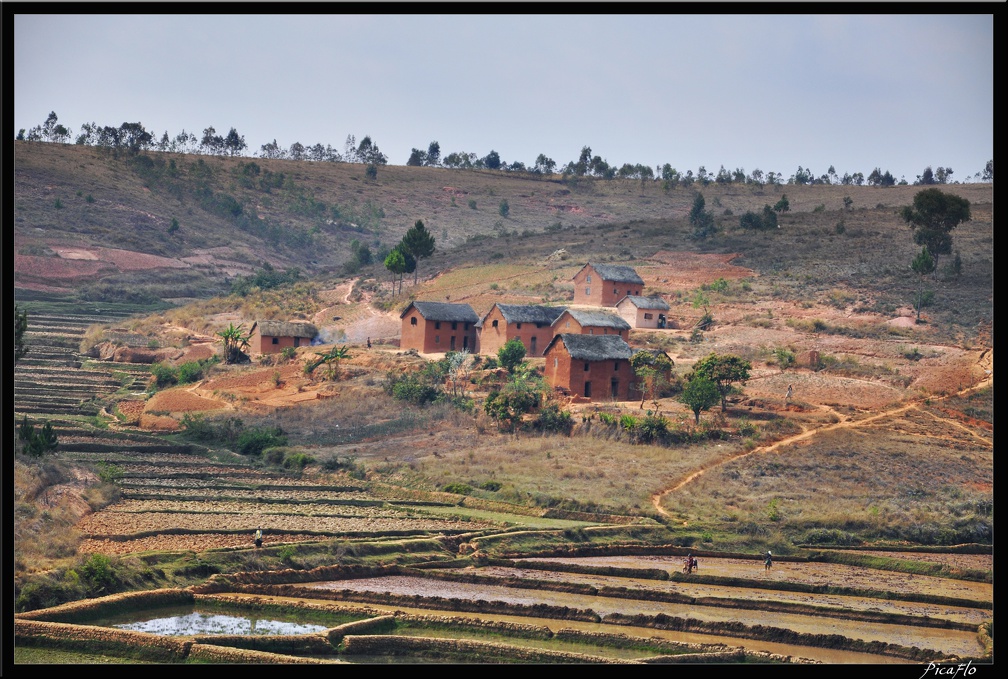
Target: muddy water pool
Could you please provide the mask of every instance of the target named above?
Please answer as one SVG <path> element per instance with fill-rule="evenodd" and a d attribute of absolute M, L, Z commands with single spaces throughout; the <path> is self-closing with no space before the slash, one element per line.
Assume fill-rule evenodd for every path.
<path fill-rule="evenodd" d="M 328 626 L 315 624 L 294 618 L 282 619 L 278 616 L 251 616 L 237 613 L 229 614 L 218 611 L 206 611 L 190 606 L 159 608 L 154 611 L 125 614 L 99 620 L 88 624 L 166 636 L 219 635 L 273 635 L 288 636 L 318 633 L 328 630 Z"/>

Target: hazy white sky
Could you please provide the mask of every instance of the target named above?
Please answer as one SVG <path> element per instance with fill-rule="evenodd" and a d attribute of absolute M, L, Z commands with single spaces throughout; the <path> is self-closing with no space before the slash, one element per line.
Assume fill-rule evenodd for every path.
<path fill-rule="evenodd" d="M 237 14 L 233 15 L 19 14 L 14 9 L 14 134 L 44 122 L 51 110 L 76 135 L 85 122 L 116 126 L 137 121 L 157 137 L 213 127 L 224 136 L 232 126 L 245 138 L 250 156 L 275 139 L 280 146 L 321 143 L 342 151 L 347 135 L 369 136 L 393 164 L 404 165 L 412 150 L 438 140 L 443 157 L 456 150 L 484 156 L 494 149 L 504 162 L 520 161 L 531 167 L 541 152 L 561 165 L 577 159 L 583 145 L 615 167 L 627 163 L 717 172 L 720 167 L 781 172 L 785 179 L 801 165 L 820 177 L 832 164 L 839 175 L 880 168 L 911 182 L 928 166 L 953 168 L 952 180 L 967 181 L 993 157 L 993 14 L 473 14 Z"/>

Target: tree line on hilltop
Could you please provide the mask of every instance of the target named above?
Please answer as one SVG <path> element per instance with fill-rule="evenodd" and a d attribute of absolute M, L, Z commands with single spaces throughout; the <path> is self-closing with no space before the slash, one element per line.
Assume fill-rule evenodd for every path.
<path fill-rule="evenodd" d="M 611 165 L 588 146 L 583 147 L 577 159 L 561 165 L 541 152 L 530 166 L 520 161 L 506 162 L 495 149 L 484 156 L 471 152 L 458 151 L 442 156 L 439 142 L 431 141 L 426 151 L 413 147 L 406 166 L 442 167 L 449 169 L 474 169 L 547 176 L 559 173 L 565 178 L 630 179 L 644 181 L 662 181 L 666 189 L 682 186 L 717 184 L 788 185 L 851 185 L 886 186 L 910 184 L 904 177 L 898 180 L 887 170 L 876 167 L 866 176 L 861 172 L 838 174 L 832 165 L 818 177 L 810 168 L 799 166 L 795 172 L 786 178 L 779 172 L 755 169 L 748 173 L 742 168 L 730 170 L 722 165 L 717 172 L 709 172 L 702 164 L 695 173 L 690 169 L 682 172 L 668 163 L 659 166 L 625 163 L 621 166 Z M 28 130 L 19 129 L 16 140 L 67 144 L 72 140 L 76 144 L 132 153 L 150 150 L 178 153 L 195 153 L 219 156 L 245 156 L 315 162 L 360 163 L 367 165 L 370 178 L 376 176 L 377 167 L 388 164 L 388 159 L 369 135 L 358 142 L 353 134 L 347 136 L 342 151 L 320 142 L 310 146 L 297 142 L 285 149 L 274 140 L 249 153 L 246 139 L 232 126 L 226 135 L 218 134 L 213 126 L 206 127 L 201 136 L 183 130 L 172 138 L 166 130 L 159 139 L 138 121 L 114 126 L 85 123 L 75 137 L 71 129 L 59 123 L 55 112 L 51 112 L 45 122 Z M 915 185 L 951 184 L 953 172 L 952 167 L 927 167 L 911 182 Z M 993 182 L 993 159 L 967 180 Z"/>

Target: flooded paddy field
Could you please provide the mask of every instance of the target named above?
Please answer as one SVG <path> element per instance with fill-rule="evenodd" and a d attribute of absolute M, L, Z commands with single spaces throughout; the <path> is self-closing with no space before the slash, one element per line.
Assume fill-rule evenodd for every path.
<path fill-rule="evenodd" d="M 370 601 L 365 605 L 379 614 L 402 613 L 419 617 L 435 615 L 440 615 L 459 620 L 470 620 L 474 622 L 494 622 L 517 625 L 535 625 L 545 627 L 555 633 L 566 630 L 597 634 L 610 634 L 672 642 L 681 644 L 720 645 L 731 648 L 742 648 L 750 652 L 765 653 L 806 661 L 830 664 L 905 664 L 909 662 L 905 659 L 884 655 L 836 649 L 804 646 L 757 639 L 734 637 L 729 635 L 705 634 L 684 631 L 576 620 L 562 620 L 483 612 L 443 611 L 392 604 L 383 604 Z M 236 593 L 227 595 L 237 600 L 249 598 L 262 602 L 288 603 L 298 605 L 312 603 L 311 592 L 306 592 L 305 597 L 290 597 Z M 420 635 L 441 633 L 410 630 L 409 634 Z M 578 651 L 585 652 L 583 647 Z"/>
<path fill-rule="evenodd" d="M 386 576 L 374 578 L 313 583 L 302 586 L 306 589 L 325 589 L 407 596 L 494 602 L 529 606 L 544 605 L 593 611 L 603 618 L 610 615 L 663 615 L 712 623 L 740 623 L 750 627 L 759 626 L 779 628 L 810 635 L 838 635 L 848 638 L 931 650 L 950 655 L 973 657 L 982 652 L 976 632 L 901 624 L 874 623 L 812 614 L 802 614 L 651 601 L 645 599 L 608 597 L 585 594 L 449 581 L 413 576 Z M 802 646 L 792 654 L 805 657 L 806 646 Z M 735 645 L 747 646 L 748 640 L 737 639 Z"/>
<path fill-rule="evenodd" d="M 761 561 L 754 559 L 704 557 L 699 559 L 698 574 L 752 579 L 770 582 L 789 582 L 820 586 L 839 586 L 858 589 L 952 597 L 993 603 L 993 584 L 868 568 L 844 564 L 775 560 L 771 569 L 766 572 Z M 535 559 L 535 561 L 628 568 L 660 568 L 672 573 L 682 571 L 682 559 L 675 557 L 630 555 L 632 556 L 609 556 Z M 916 558 L 917 554 L 911 555 L 892 553 L 903 558 Z"/>

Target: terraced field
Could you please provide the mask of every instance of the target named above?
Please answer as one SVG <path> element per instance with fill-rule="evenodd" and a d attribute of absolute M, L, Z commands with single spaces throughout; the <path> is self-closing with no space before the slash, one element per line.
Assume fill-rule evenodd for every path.
<path fill-rule="evenodd" d="M 28 353 L 16 363 L 14 373 L 15 415 L 34 415 L 84 417 L 97 415 L 101 408 L 94 400 L 123 388 L 141 392 L 150 373 L 145 365 L 90 361 L 79 353 L 80 344 L 88 327 L 96 323 L 113 323 L 127 316 L 125 312 L 102 311 L 90 314 L 31 313 L 25 340 L 29 347 Z"/>
<path fill-rule="evenodd" d="M 30 339 L 33 352 L 16 369 L 16 413 L 57 423 L 61 443 L 53 458 L 115 473 L 120 500 L 80 520 L 81 554 L 140 555 L 155 564 L 169 553 L 198 553 L 203 560 L 230 551 L 279 556 L 285 568 L 221 574 L 192 589 L 171 594 L 197 605 L 251 611 L 273 610 L 298 617 L 352 615 L 360 628 L 327 627 L 325 633 L 253 642 L 243 635 L 215 641 L 199 637 L 190 649 L 203 645 L 214 662 L 464 662 L 651 663 L 920 663 L 984 658 L 988 651 L 982 625 L 993 617 L 992 557 L 988 554 L 920 554 L 920 568 L 943 566 L 936 576 L 901 571 L 919 560 L 912 552 L 881 553 L 882 566 L 848 565 L 817 551 L 792 556 L 765 572 L 756 555 L 701 553 L 700 571 L 685 576 L 680 570 L 683 552 L 663 525 L 637 517 L 602 517 L 484 503 L 450 493 L 420 493 L 336 475 L 305 476 L 254 465 L 244 456 L 173 441 L 133 429 L 103 429 L 91 422 L 102 399 L 123 389 L 140 389 L 147 371 L 143 366 L 89 363 L 73 348 L 94 317 L 38 316 Z M 159 644 L 156 633 L 132 632 L 128 642 L 99 633 L 54 609 L 17 617 L 19 643 L 103 649 Z M 568 546 L 565 557 L 552 553 L 515 554 L 508 546 L 526 539 L 570 545 L 595 535 L 631 545 L 593 556 Z M 266 541 L 261 552 L 250 545 L 254 528 L 263 527 Z M 643 536 L 669 543 L 648 550 L 632 543 Z M 350 564 L 371 553 L 388 554 L 375 565 Z"/>

